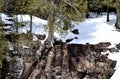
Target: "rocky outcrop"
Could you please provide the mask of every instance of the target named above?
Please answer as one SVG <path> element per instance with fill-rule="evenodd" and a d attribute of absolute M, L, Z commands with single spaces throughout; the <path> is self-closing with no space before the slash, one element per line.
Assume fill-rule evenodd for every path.
<path fill-rule="evenodd" d="M 72 44 L 68 45 L 69 49 L 69 50 L 71 53 L 71 57 L 70 61 L 71 59 L 70 63 L 73 63 L 69 66 L 72 67 L 69 69 L 74 69 L 71 71 L 75 71 L 77 76 L 79 77 L 76 79 L 110 79 L 110 78 L 114 72 L 114 69 L 116 61 L 113 61 L 107 58 L 107 55 L 102 55 L 101 52 L 102 51 L 106 49 L 106 50 L 109 48 L 104 48 L 108 46 L 108 44 L 104 43 L 98 43 L 100 44 L 92 45 L 88 44 L 84 45 L 74 45 Z M 76 65 L 74 64 L 75 62 L 76 64 Z"/>
<path fill-rule="evenodd" d="M 107 54 L 101 54 L 101 52 L 104 52 L 106 50 L 110 50 L 110 48 L 106 48 L 111 45 L 109 42 L 102 42 L 98 44 L 93 45 L 88 43 L 84 45 L 82 44 L 70 44 L 62 43 L 61 41 L 57 41 L 57 43 L 55 43 L 53 48 L 52 49 L 49 45 L 48 48 L 44 47 L 43 46 L 44 50 L 40 51 L 41 54 L 37 64 L 35 65 L 34 66 L 32 71 L 28 69 L 28 73 L 31 74 L 26 78 L 23 79 L 110 79 L 110 78 L 114 72 L 114 68 L 116 64 L 116 61 L 113 61 L 107 58 Z M 50 49 L 49 52 L 46 50 Z M 23 76 L 22 74 L 21 77 Z"/>
<path fill-rule="evenodd" d="M 25 47 L 21 47 L 19 46 L 15 48 L 14 52 L 11 52 L 17 55 L 13 56 L 15 57 L 13 59 L 9 60 L 9 66 L 10 72 L 8 72 L 9 74 L 9 79 L 110 79 L 110 78 L 114 72 L 114 68 L 116 64 L 116 61 L 113 61 L 107 58 L 108 54 L 101 54 L 101 52 L 103 52 L 110 51 L 111 53 L 118 49 L 119 48 L 118 44 L 116 48 L 108 48 L 108 46 L 112 45 L 108 42 L 103 42 L 96 44 L 88 44 L 90 43 L 82 44 L 68 44 L 61 42 L 63 41 L 57 40 L 53 45 L 53 47 L 47 43 L 46 43 L 43 45 L 39 43 L 39 45 L 36 44 L 39 42 L 35 42 L 35 47 L 33 44 L 32 48 Z M 15 50 L 17 50 L 17 54 L 15 52 Z"/>

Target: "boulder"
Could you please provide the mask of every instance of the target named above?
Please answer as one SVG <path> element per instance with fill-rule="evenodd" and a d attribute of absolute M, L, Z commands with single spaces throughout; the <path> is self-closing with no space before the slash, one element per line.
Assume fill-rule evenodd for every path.
<path fill-rule="evenodd" d="M 75 34 L 79 34 L 79 30 L 77 29 L 73 29 L 75 30 L 70 31 Z"/>

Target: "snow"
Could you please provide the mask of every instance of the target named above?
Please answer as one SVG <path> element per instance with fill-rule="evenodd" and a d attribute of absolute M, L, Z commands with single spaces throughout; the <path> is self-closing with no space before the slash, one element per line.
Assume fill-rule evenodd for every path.
<path fill-rule="evenodd" d="M 1 20 L 5 23 L 11 24 L 11 22 L 6 20 L 7 18 L 8 20 L 8 16 L 2 13 L 0 13 Z"/>
<path fill-rule="evenodd" d="M 71 38 L 78 37 L 78 39 L 75 39 L 69 43 L 84 44 L 88 43 L 92 44 L 96 44 L 102 42 L 110 42 L 112 45 L 108 48 L 115 47 L 116 44 L 120 43 L 120 32 L 116 31 L 114 25 L 116 19 L 116 15 L 112 13 L 111 15 L 110 13 L 110 22 L 106 22 L 106 13 L 105 13 L 101 16 L 96 15 L 92 13 L 91 14 L 90 18 L 87 18 L 85 21 L 77 23 L 74 23 L 75 27 L 72 29 L 78 29 L 80 33 L 81 34 L 76 35 L 70 32 L 70 31 L 69 29 L 68 34 L 63 37 L 57 32 L 54 33 L 54 36 L 64 41 L 67 39 Z M 48 32 L 45 30 L 44 25 L 47 25 L 47 21 L 34 16 L 33 15 L 33 19 L 32 23 L 33 21 L 32 30 L 33 28 L 32 32 L 36 34 L 46 34 L 46 36 Z M 107 50 L 107 53 L 109 53 L 108 59 L 109 58 L 113 60 L 117 61 L 116 68 L 115 66 L 116 71 L 115 72 L 111 78 L 112 79 L 120 79 L 120 74 L 119 76 L 120 70 L 120 51 L 116 53 L 116 52 L 111 54 Z M 19 28 L 19 33 L 25 33 L 30 30 L 29 24 L 30 18 L 30 16 L 28 15 L 18 15 L 18 21 L 22 22 L 26 22 L 26 26 L 24 27 Z M 6 22 L 9 22 L 5 20 L 7 17 L 5 14 L 1 14 L 2 20 Z M 37 40 L 35 37 L 33 38 Z"/>
<path fill-rule="evenodd" d="M 43 27 L 45 25 L 47 25 L 47 21 L 34 16 L 32 16 L 33 21 L 32 19 L 33 25 L 32 23 L 33 28 L 32 26 L 32 32 L 36 34 L 46 34 L 46 33 Z M 19 28 L 19 33 L 28 33 L 26 32 L 30 30 L 29 24 L 31 23 L 29 23 L 30 19 L 30 16 L 28 15 L 18 15 L 18 21 L 21 22 L 27 22 L 26 26 L 24 27 Z"/>
<path fill-rule="evenodd" d="M 112 79 L 120 79 L 120 74 L 119 76 L 120 70 L 120 50 L 119 53 L 109 53 L 108 59 L 109 58 L 113 60 L 117 61 L 115 69 L 116 70 L 111 78 Z"/>
<path fill-rule="evenodd" d="M 46 32 L 43 27 L 45 25 L 47 25 L 47 21 L 34 16 L 32 16 L 33 20 L 32 21 L 33 24 L 31 25 L 33 26 L 32 29 L 33 29 L 32 32 L 36 34 L 46 34 Z M 26 26 L 25 24 L 25 27 L 19 27 L 19 28 L 18 32 L 21 33 L 27 33 L 30 29 L 29 24 L 30 26 L 30 16 L 28 15 L 17 15 L 19 23 L 20 22 L 25 22 Z M 0 16 L 2 20 L 5 24 L 11 24 L 13 23 L 9 21 L 6 19 L 13 18 L 8 16 L 6 15 L 2 13 L 0 13 Z M 16 18 L 16 16 L 13 17 L 14 18 Z M 8 28 L 11 26 L 6 27 Z"/>
<path fill-rule="evenodd" d="M 80 23 L 74 26 L 76 27 L 73 28 L 78 29 L 79 29 L 80 34 L 78 36 L 79 39 L 74 40 L 70 43 L 80 43 L 84 44 L 88 42 L 92 44 L 96 44 L 100 42 L 111 42 L 112 44 L 119 43 L 120 43 L 119 33 L 120 35 L 120 33 L 115 31 L 115 29 L 114 24 L 106 23 L 106 15 L 103 15 L 103 16 L 95 18 L 90 19 L 92 18 L 87 19 L 83 22 Z M 114 19 L 114 21 L 116 17 L 114 16 L 116 15 L 111 15 L 110 18 L 110 19 Z M 67 37 L 72 36 L 70 32 Z"/>

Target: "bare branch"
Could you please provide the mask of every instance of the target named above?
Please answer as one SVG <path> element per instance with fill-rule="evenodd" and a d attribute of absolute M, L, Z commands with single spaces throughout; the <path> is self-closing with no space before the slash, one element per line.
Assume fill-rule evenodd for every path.
<path fill-rule="evenodd" d="M 73 5 L 72 4 L 69 0 L 65 0 L 66 3 L 70 6 L 77 12 L 79 13 L 79 12 L 75 6 Z"/>

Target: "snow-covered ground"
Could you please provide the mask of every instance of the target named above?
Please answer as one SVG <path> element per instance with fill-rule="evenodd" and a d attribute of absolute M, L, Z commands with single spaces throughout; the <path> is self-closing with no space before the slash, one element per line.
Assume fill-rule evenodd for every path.
<path fill-rule="evenodd" d="M 110 22 L 106 22 L 106 14 L 101 15 L 103 16 L 95 16 L 95 14 L 93 18 L 89 18 L 82 22 L 78 23 L 76 23 L 74 28 L 72 29 L 78 29 L 80 34 L 76 35 L 75 35 L 69 31 L 69 33 L 65 36 L 64 37 L 60 36 L 56 31 L 54 34 L 58 39 L 62 39 L 64 41 L 67 39 L 75 37 L 78 37 L 78 39 L 75 39 L 69 43 L 86 44 L 84 43 L 96 44 L 102 42 L 110 42 L 112 44 L 111 47 L 116 46 L 114 45 L 120 43 L 120 32 L 116 31 L 114 25 L 116 17 L 116 15 L 114 14 L 110 14 Z M 33 20 L 33 29 L 32 27 L 33 31 L 32 32 L 36 34 L 47 34 L 46 30 L 42 27 L 47 24 L 47 21 L 36 17 L 34 15 Z M 115 53 L 109 54 L 108 58 L 113 59 L 111 60 L 115 60 L 117 61 L 116 68 L 115 66 L 116 71 L 115 72 L 111 78 L 112 79 L 120 79 L 120 74 L 119 76 L 120 70 L 120 51 L 119 53 Z M 28 15 L 24 15 L 20 16 L 19 14 L 18 18 L 19 18 L 18 20 L 22 22 L 26 22 L 26 26 L 24 27 L 19 28 L 19 33 L 24 33 L 22 32 L 26 33 L 29 28 L 29 23 L 30 17 Z M 7 19 L 7 16 L 3 14 L 1 14 L 2 20 L 8 23 L 10 23 L 4 19 Z"/>
<path fill-rule="evenodd" d="M 114 23 L 116 18 L 117 17 L 113 14 L 111 14 L 110 17 L 110 22 L 106 22 L 106 15 L 100 16 L 96 18 L 92 18 L 92 19 L 90 18 L 85 20 L 85 21 L 78 24 L 76 24 L 74 28 L 79 30 L 80 34 L 78 35 L 78 39 L 73 40 L 71 43 L 80 43 L 84 44 L 88 42 L 92 44 L 95 44 L 101 42 L 111 42 L 113 44 L 120 43 L 120 36 L 119 38 L 120 32 L 115 31 Z M 67 38 L 73 37 L 72 33 L 69 33 L 67 36 Z"/>

